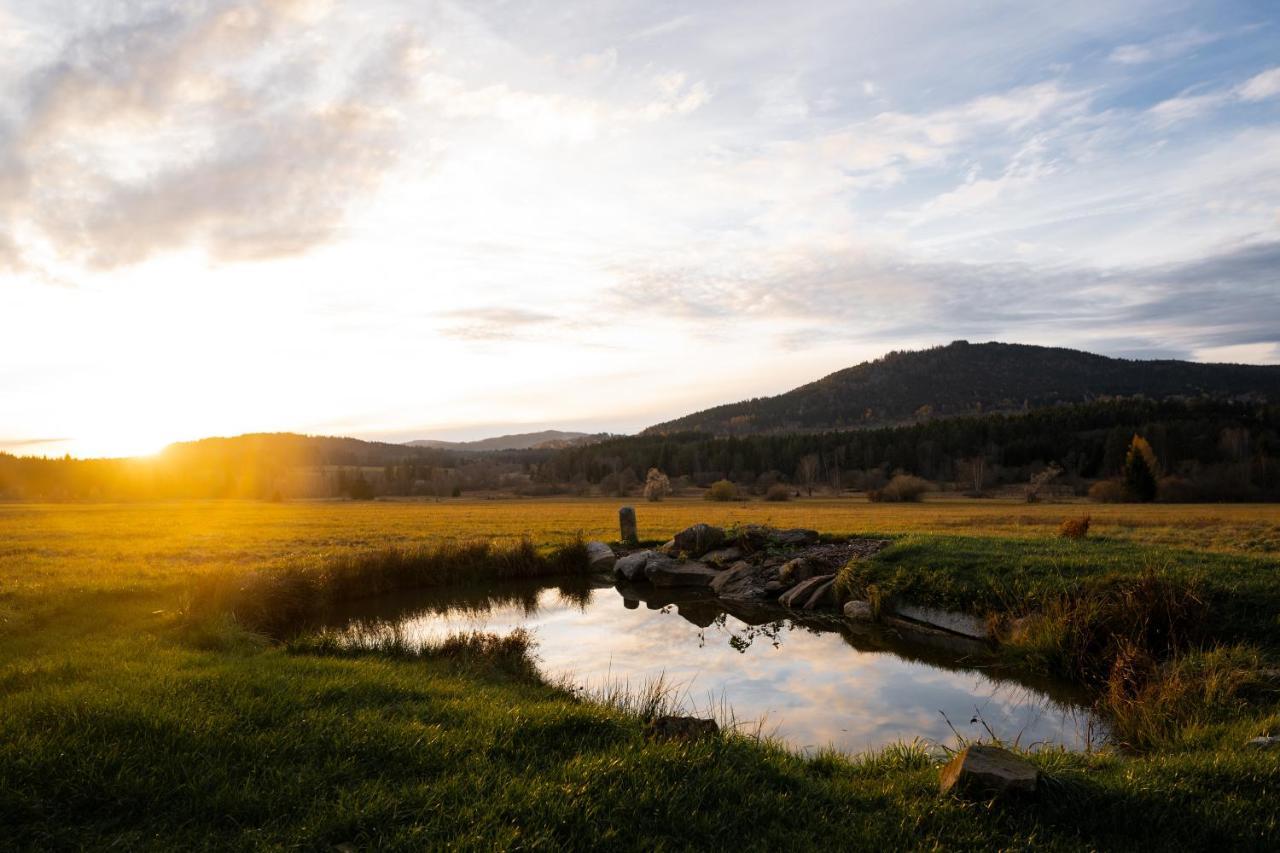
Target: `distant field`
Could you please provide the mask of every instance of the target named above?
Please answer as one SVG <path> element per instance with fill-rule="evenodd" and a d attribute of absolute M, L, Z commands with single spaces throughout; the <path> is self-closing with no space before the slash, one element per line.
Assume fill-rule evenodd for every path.
<path fill-rule="evenodd" d="M 539 544 L 551 544 L 582 532 L 586 537 L 617 538 L 616 511 L 625 501 L 616 498 L 566 499 L 449 500 L 438 502 L 300 502 L 202 501 L 126 504 L 0 504 L 0 609 L 6 594 L 30 594 L 45 591 L 142 589 L 169 585 L 206 569 L 239 565 L 247 568 L 303 552 L 362 549 L 442 538 L 506 538 L 529 536 Z M 1280 505 L 1154 505 L 1030 504 L 953 498 L 914 504 L 872 504 L 860 499 L 813 498 L 784 503 L 713 503 L 698 499 L 673 499 L 660 503 L 635 502 L 642 538 L 661 539 L 695 521 L 719 524 L 752 523 L 811 527 L 825 533 L 941 533 L 973 536 L 1052 537 L 1062 518 L 1091 514 L 1094 536 L 1139 543 L 1258 556 L 1280 553 Z"/>

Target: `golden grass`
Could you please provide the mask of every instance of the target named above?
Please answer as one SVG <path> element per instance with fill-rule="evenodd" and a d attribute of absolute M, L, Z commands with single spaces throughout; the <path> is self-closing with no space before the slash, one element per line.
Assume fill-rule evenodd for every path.
<path fill-rule="evenodd" d="M 436 502 L 297 502 L 278 504 L 243 501 L 192 501 L 128 504 L 0 504 L 0 611 L 11 597 L 58 591 L 140 590 L 171 585 L 213 568 L 258 566 L 301 554 L 334 553 L 449 539 L 509 539 L 528 536 L 537 544 L 558 544 L 580 531 L 589 538 L 617 538 L 616 509 L 625 502 L 615 498 L 465 499 Z M 661 503 L 634 502 L 643 539 L 664 539 L 691 522 L 704 521 L 716 524 L 753 523 L 809 527 L 836 534 L 927 532 L 1024 537 L 1052 537 L 1063 519 L 1080 515 L 1084 504 L 1038 504 L 935 497 L 921 504 L 873 504 L 857 498 L 816 498 L 777 503 L 758 501 L 717 504 L 694 498 L 671 499 Z M 1231 553 L 1280 554 L 1280 507 L 1272 505 L 1086 505 L 1092 517 L 1090 536 Z"/>

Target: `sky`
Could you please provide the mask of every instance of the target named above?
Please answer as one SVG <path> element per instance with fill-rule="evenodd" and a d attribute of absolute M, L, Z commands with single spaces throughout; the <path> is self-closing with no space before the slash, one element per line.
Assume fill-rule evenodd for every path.
<path fill-rule="evenodd" d="M 1280 6 L 1265 2 L 975 2 L 884 0 L 795 2 L 258 0 L 0 0 L 0 452 L 82 456 L 151 453 L 171 441 L 255 431 L 292 431 L 398 441 L 428 437 L 461 439 L 550 427 L 624 433 L 714 404 L 779 392 L 883 353 L 968 339 L 1068 346 L 1116 356 L 1266 363 L 1280 362 Z"/>

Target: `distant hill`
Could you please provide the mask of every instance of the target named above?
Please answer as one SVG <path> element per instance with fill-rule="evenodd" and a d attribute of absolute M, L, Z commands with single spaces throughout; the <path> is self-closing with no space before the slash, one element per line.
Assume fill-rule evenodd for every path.
<path fill-rule="evenodd" d="M 456 442 L 426 439 L 407 442 L 405 446 L 472 452 L 487 452 L 511 450 L 544 449 L 555 449 L 572 446 L 597 440 L 602 437 L 586 433 L 551 430 L 545 430 L 540 432 L 506 435 L 472 441 Z"/>
<path fill-rule="evenodd" d="M 1075 403 L 1115 397 L 1141 396 L 1156 399 L 1190 397 L 1280 399 L 1280 366 L 1210 364 L 1173 360 L 1136 360 L 1112 358 L 1071 349 L 991 342 L 978 344 L 961 341 L 921 351 L 898 352 L 843 370 L 780 395 L 719 406 L 647 428 L 645 434 L 689 432 L 730 435 L 870 427 L 908 423 L 932 417 L 1017 411 L 1063 403 Z"/>

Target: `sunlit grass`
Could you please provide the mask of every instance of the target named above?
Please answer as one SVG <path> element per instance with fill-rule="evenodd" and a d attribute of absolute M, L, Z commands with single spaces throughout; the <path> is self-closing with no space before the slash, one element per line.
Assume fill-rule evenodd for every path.
<path fill-rule="evenodd" d="M 1031 757 L 1050 777 L 1052 797 L 1029 809 L 1003 810 L 937 796 L 937 750 L 908 742 L 862 756 L 796 754 L 749 731 L 684 744 L 646 740 L 643 714 L 676 706 L 664 685 L 591 697 L 542 682 L 528 665 L 530 649 L 521 638 L 459 637 L 422 649 L 392 635 L 350 639 L 318 634 L 283 645 L 222 614 L 190 623 L 179 618 L 184 594 L 203 580 L 308 566 L 340 569 L 348 579 L 417 577 L 425 561 L 391 559 L 452 543 L 491 542 L 547 553 L 579 534 L 615 539 L 617 499 L 561 500 L 329 503 L 202 502 L 126 505 L 0 505 L 0 849 L 175 849 L 389 848 L 716 849 L 742 838 L 749 848 L 1131 849 L 1136 847 L 1266 849 L 1280 825 L 1273 797 L 1280 775 L 1275 755 L 1242 748 L 1246 738 L 1280 731 L 1274 684 L 1258 677 L 1260 660 L 1238 649 L 1196 651 L 1169 664 L 1168 677 L 1143 682 L 1159 695 L 1130 694 L 1134 739 L 1162 745 L 1135 755 L 1039 753 Z M 1111 575 L 1135 579 L 1149 562 L 1245 601 L 1240 623 L 1265 633 L 1269 623 L 1252 598 L 1274 599 L 1278 512 L 1269 506 L 1093 506 L 1089 540 L 1058 540 L 1057 525 L 1081 506 L 941 500 L 915 505 L 873 505 L 849 499 L 717 504 L 690 499 L 636 504 L 643 538 L 662 539 L 691 522 L 758 523 L 894 536 L 896 545 L 848 583 L 904 585 L 943 602 L 1013 608 L 1022 599 Z M 1057 634 L 1021 651 L 1030 662 L 1062 646 Z M 451 580 L 466 574 L 461 561 L 443 573 Z"/>

